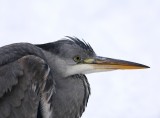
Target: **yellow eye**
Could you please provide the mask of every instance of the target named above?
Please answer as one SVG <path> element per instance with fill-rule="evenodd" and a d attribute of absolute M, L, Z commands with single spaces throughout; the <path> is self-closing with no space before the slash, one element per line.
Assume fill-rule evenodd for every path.
<path fill-rule="evenodd" d="M 76 56 L 73 58 L 75 62 L 80 62 L 81 61 L 81 57 L 80 56 Z"/>

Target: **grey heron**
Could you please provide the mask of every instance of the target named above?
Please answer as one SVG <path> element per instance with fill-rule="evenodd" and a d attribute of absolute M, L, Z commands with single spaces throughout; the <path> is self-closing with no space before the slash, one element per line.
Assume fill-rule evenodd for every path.
<path fill-rule="evenodd" d="M 66 37 L 65 39 L 50 43 L 34 45 L 29 43 L 17 43 L 4 46 L 0 48 L 0 118 L 80 118 L 86 107 L 90 93 L 90 87 L 87 79 L 85 75 L 89 73 L 107 71 L 121 69 L 137 69 L 150 68 L 144 65 L 132 62 L 121 60 L 104 57 L 97 56 L 91 46 L 87 43 L 75 37 Z"/>

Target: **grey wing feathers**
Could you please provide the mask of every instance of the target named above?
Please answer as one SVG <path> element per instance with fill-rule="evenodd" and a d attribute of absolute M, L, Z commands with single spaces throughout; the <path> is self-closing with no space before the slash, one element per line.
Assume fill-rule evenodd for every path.
<path fill-rule="evenodd" d="M 3 47 L 0 48 L 0 66 L 14 61 L 26 55 L 34 55 L 39 57 L 45 60 L 46 62 L 44 54 L 42 53 L 41 49 L 36 46 L 29 43 L 14 43 L 16 44 L 7 45 Z"/>
<path fill-rule="evenodd" d="M 13 44 L 5 46 L 0 48 L 0 98 L 6 91 L 10 90 L 13 85 L 17 84 L 17 77 L 22 75 L 22 69 L 16 63 L 12 63 L 19 59 L 23 57 L 23 56 L 30 55 L 34 55 L 41 58 L 46 61 L 44 56 L 40 48 L 37 47 L 31 44 L 27 43 L 16 43 L 18 44 Z"/>
<path fill-rule="evenodd" d="M 1 67 L 0 68 L 0 96 L 1 98 L 3 94 L 8 91 L 11 91 L 12 87 L 13 86 L 17 84 L 18 83 L 18 79 L 17 78 L 23 75 L 23 72 L 19 65 L 15 63 L 10 63 Z"/>
<path fill-rule="evenodd" d="M 18 53 L 18 48 L 17 46 L 15 51 L 9 49 L 8 55 L 6 54 L 2 55 L 3 49 L 0 48 L 0 100 L 0 118 L 36 118 L 37 114 L 38 105 L 39 103 L 41 94 L 44 89 L 45 91 L 45 85 L 48 80 L 49 75 L 50 77 L 50 72 L 49 67 L 46 62 L 44 57 L 44 59 L 43 60 L 40 50 L 37 51 L 39 51 L 38 55 L 35 50 L 36 54 L 30 55 L 28 55 L 32 53 L 26 51 L 20 52 L 21 46 L 22 45 L 18 44 L 20 49 Z M 7 48 L 5 47 L 6 48 L 4 52 L 6 52 Z M 6 59 L 6 61 L 4 57 L 8 58 Z M 32 47 L 32 51 L 34 52 L 33 49 Z"/>

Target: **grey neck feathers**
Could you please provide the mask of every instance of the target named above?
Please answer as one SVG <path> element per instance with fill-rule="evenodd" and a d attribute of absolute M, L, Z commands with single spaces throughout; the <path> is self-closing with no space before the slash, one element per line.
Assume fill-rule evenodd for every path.
<path fill-rule="evenodd" d="M 55 97 L 54 95 L 52 99 L 53 113 L 53 117 L 56 118 L 80 118 L 85 109 L 85 108 L 87 104 L 90 93 L 90 88 L 89 84 L 85 75 L 74 75 L 69 77 L 61 79 L 60 78 L 56 80 L 56 90 Z"/>
<path fill-rule="evenodd" d="M 56 72 L 54 68 L 55 64 L 55 59 L 50 57 L 54 55 L 52 55 L 52 54 L 48 52 L 48 53 L 45 52 L 47 60 L 53 74 L 53 78 L 55 82 L 55 93 L 53 93 L 51 101 L 51 105 L 53 110 L 52 114 L 53 118 L 80 118 L 85 109 L 85 108 L 87 104 L 90 93 L 90 87 L 87 79 L 85 75 L 79 74 L 66 77 L 64 77 L 60 75 Z"/>

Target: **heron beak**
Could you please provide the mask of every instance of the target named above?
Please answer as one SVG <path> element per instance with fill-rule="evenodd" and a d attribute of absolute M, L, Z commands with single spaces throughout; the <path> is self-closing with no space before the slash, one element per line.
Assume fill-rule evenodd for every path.
<path fill-rule="evenodd" d="M 138 63 L 127 61 L 115 59 L 103 57 L 96 56 L 98 57 L 92 58 L 84 59 L 84 62 L 82 63 L 86 64 L 91 65 L 95 70 L 100 71 L 112 70 L 121 69 L 140 69 L 149 68 L 149 66 L 143 65 Z"/>

